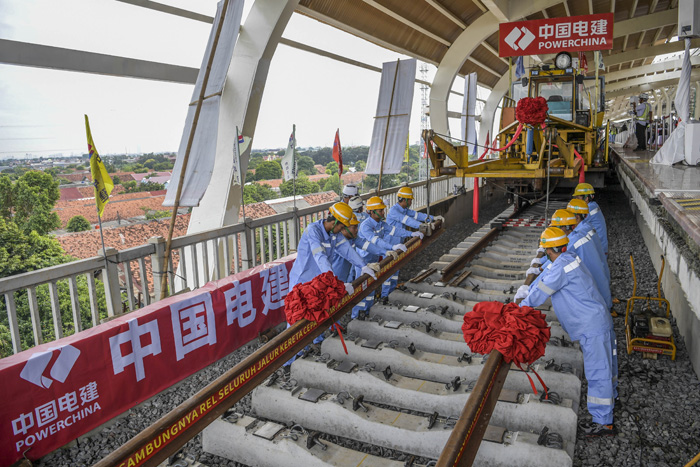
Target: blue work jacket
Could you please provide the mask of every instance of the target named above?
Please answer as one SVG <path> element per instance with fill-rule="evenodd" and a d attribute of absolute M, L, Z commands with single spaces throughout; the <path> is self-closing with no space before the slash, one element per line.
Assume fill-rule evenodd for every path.
<path fill-rule="evenodd" d="M 333 270 L 332 265 L 333 259 L 338 255 L 343 257 L 355 266 L 361 268 L 367 264 L 347 240 L 341 235 L 334 235 L 327 233 L 323 225 L 325 220 L 321 219 L 308 226 L 301 237 L 297 250 L 297 256 L 290 272 L 289 285 L 290 291 L 295 284 L 307 282 L 321 274 Z"/>
<path fill-rule="evenodd" d="M 358 252 L 367 263 L 376 262 L 387 250 L 391 250 L 394 245 L 401 243 L 401 239 L 412 234 L 400 226 L 391 226 L 383 221 L 377 221 L 369 217 L 364 220 L 360 226 L 358 234 L 358 239 L 362 239 L 376 246 L 384 252 L 377 254 L 367 248 L 363 249 L 357 248 Z"/>
<path fill-rule="evenodd" d="M 584 337 L 593 337 L 609 332 L 613 325 L 611 316 L 600 293 L 599 293 L 590 273 L 579 257 L 568 251 L 563 253 L 552 263 L 548 265 L 530 289 L 529 295 L 521 302 L 521 306 L 536 307 L 542 305 L 550 296 L 555 313 L 560 323 L 572 340 L 578 340 Z"/>
<path fill-rule="evenodd" d="M 428 219 L 432 221 L 433 218 L 424 213 L 414 211 L 410 209 L 401 207 L 398 203 L 389 209 L 386 222 L 392 226 L 403 226 L 405 225 L 417 229 L 420 227 L 421 223 Z"/>
<path fill-rule="evenodd" d="M 599 206 L 595 201 L 588 202 L 589 213 L 584 222 L 586 222 L 595 229 L 600 238 L 604 254 L 608 255 L 608 244 L 607 229 L 605 220 Z"/>

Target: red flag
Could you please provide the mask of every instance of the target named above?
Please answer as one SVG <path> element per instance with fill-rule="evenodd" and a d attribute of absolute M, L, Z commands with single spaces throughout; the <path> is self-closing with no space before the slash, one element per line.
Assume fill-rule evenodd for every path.
<path fill-rule="evenodd" d="M 342 151 L 339 136 L 339 128 L 336 132 L 335 138 L 333 146 L 332 156 L 334 160 L 338 163 L 339 171 L 339 177 L 342 176 L 343 170 L 342 155 Z"/>
<path fill-rule="evenodd" d="M 586 56 L 584 52 L 580 51 L 579 54 L 579 68 L 583 70 L 585 75 L 586 74 L 588 73 L 588 67 L 587 60 Z"/>

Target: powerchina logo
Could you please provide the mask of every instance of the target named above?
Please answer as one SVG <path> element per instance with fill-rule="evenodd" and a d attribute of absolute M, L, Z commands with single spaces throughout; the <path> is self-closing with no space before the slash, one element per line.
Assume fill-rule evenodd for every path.
<path fill-rule="evenodd" d="M 64 383 L 74 365 L 80 355 L 80 350 L 70 345 L 61 347 L 51 348 L 45 352 L 38 352 L 32 355 L 28 360 L 20 374 L 21 378 L 38 386 L 45 389 L 49 388 L 54 380 Z M 60 351 L 58 357 L 52 366 L 49 374 L 51 378 L 44 375 L 45 372 L 54 355 L 56 350 Z"/>
<path fill-rule="evenodd" d="M 516 27 L 511 31 L 505 39 L 505 42 L 515 51 L 519 50 L 523 50 L 527 48 L 532 42 L 536 37 L 530 30 L 525 27 L 520 28 Z"/>

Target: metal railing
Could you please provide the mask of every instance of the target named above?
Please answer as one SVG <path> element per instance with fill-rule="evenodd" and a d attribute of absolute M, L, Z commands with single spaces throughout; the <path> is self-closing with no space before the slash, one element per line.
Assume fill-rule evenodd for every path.
<path fill-rule="evenodd" d="M 153 303 L 161 297 L 160 280 L 166 239 L 154 236 L 143 245 L 119 251 L 113 248 L 106 248 L 106 254 L 0 279 L 0 294 L 4 296 L 4 307 L 7 313 L 13 353 L 87 329 L 113 317 Z M 331 202 L 257 219 L 248 219 L 237 224 L 173 239 L 168 275 L 168 286 L 171 294 L 199 288 L 211 280 L 217 280 L 264 263 L 282 258 L 294 251 L 303 230 L 311 223 L 327 216 Z M 414 209 L 420 210 L 430 204 L 438 203 L 451 195 L 453 183 L 461 185 L 461 178 L 441 177 L 430 181 L 429 191 L 426 180 L 410 184 L 414 191 Z M 379 194 L 388 206 L 396 204 L 399 186 L 382 190 Z M 373 192 L 362 196 L 366 198 L 377 194 Z M 80 297 L 89 297 L 81 303 Z M 18 309 L 24 312 L 18 317 Z"/>

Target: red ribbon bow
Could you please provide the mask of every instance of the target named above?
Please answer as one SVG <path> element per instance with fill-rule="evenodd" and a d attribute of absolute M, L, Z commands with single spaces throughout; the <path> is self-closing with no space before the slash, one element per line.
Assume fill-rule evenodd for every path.
<path fill-rule="evenodd" d="M 494 349 L 500 352 L 506 362 L 513 362 L 522 370 L 521 364 L 531 364 L 545 354 L 546 343 L 550 340 L 550 329 L 545 320 L 545 315 L 530 307 L 522 307 L 512 302 L 506 305 L 500 302 L 478 302 L 471 311 L 465 314 L 462 329 L 465 341 L 473 352 L 481 354 L 488 354 Z M 535 372 L 540 381 L 547 392 L 547 387 Z M 535 394 L 538 394 L 534 384 L 530 379 Z"/>

